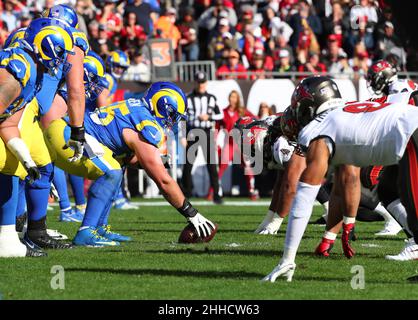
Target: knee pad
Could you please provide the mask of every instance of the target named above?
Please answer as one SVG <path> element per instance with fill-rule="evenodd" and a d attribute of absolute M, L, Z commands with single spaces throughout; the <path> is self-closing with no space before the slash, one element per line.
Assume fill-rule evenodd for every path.
<path fill-rule="evenodd" d="M 110 170 L 100 177 L 90 186 L 89 191 L 89 196 L 104 198 L 112 198 L 117 191 L 120 185 L 122 180 L 123 174 L 122 170 Z"/>
<path fill-rule="evenodd" d="M 51 185 L 51 183 L 53 179 L 53 173 L 54 167 L 51 162 L 45 166 L 41 167 L 39 167 L 39 169 L 41 173 L 41 178 L 36 180 L 31 184 L 27 183 L 27 187 L 35 189 L 49 189 Z"/>

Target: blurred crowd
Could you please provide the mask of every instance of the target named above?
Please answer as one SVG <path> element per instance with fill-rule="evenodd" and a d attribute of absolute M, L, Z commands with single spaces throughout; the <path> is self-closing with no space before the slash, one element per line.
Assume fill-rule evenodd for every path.
<path fill-rule="evenodd" d="M 149 72 L 149 63 L 144 45 L 147 40 L 158 38 L 171 39 L 176 61 L 214 60 L 216 65 L 218 78 L 229 78 L 233 72 L 238 78 L 249 79 L 268 77 L 270 70 L 278 73 L 292 71 L 320 73 L 327 72 L 343 77 L 365 73 L 372 62 L 381 58 L 389 60 L 401 71 L 418 70 L 416 57 L 417 53 L 408 46 L 407 36 L 393 16 L 391 8 L 382 0 L 183 0 L 21 0 L 2 0 L 0 8 L 0 46 L 11 31 L 17 28 L 27 26 L 33 17 L 55 4 L 64 3 L 75 7 L 79 15 L 79 28 L 88 34 L 91 48 L 103 56 L 116 49 L 127 51 L 131 59 L 132 69 L 127 71 L 126 79 L 140 80 L 138 74 Z"/>

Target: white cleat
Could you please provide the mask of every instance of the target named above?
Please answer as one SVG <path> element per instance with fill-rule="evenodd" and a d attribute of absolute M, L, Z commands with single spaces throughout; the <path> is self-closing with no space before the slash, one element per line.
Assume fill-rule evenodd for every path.
<path fill-rule="evenodd" d="M 398 223 L 396 220 L 393 219 L 389 220 L 385 223 L 384 229 L 374 234 L 377 236 L 394 236 L 398 234 L 402 229 L 402 228 Z"/>
<path fill-rule="evenodd" d="M 266 216 L 262 222 L 254 232 L 255 234 L 266 235 L 272 235 L 277 234 L 280 229 L 281 225 L 283 221 L 283 218 L 279 217 L 276 213 L 269 210 L 269 211 Z"/>
<path fill-rule="evenodd" d="M 51 237 L 57 240 L 66 240 L 69 238 L 66 235 L 61 233 L 57 230 L 47 229 L 47 234 Z"/>
<path fill-rule="evenodd" d="M 386 255 L 386 259 L 390 260 L 401 261 L 407 261 L 418 260 L 418 246 L 415 242 L 413 238 L 412 238 L 408 240 L 407 240 L 404 248 L 400 254 L 396 255 Z"/>
<path fill-rule="evenodd" d="M 295 263 L 283 263 L 281 262 L 274 268 L 272 272 L 261 280 L 262 281 L 275 282 L 275 281 L 279 276 L 284 277 L 286 278 L 287 282 L 291 282 L 292 280 L 293 275 L 295 271 L 296 265 Z"/>

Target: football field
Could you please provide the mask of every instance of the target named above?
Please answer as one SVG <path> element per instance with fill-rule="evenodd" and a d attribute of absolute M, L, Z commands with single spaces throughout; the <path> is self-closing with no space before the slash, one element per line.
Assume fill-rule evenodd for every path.
<path fill-rule="evenodd" d="M 281 277 L 274 283 L 264 283 L 259 280 L 270 272 L 279 260 L 284 241 L 286 223 L 277 236 L 265 236 L 252 234 L 267 211 L 267 201 L 256 203 L 243 202 L 238 199 L 231 199 L 220 207 L 191 200 L 204 216 L 219 224 L 219 231 L 210 244 L 182 245 L 177 243 L 178 236 L 186 224 L 184 218 L 169 206 L 163 205 L 161 200 L 152 204 L 148 201 L 137 211 L 113 211 L 110 222 L 114 230 L 133 237 L 133 241 L 117 247 L 105 248 L 76 248 L 64 251 L 48 250 L 48 258 L 0 259 L 0 299 L 224 299 L 418 299 L 418 284 L 405 280 L 418 272 L 418 262 L 394 262 L 383 259 L 386 254 L 398 254 L 403 247 L 403 236 L 380 238 L 373 235 L 383 227 L 383 222 L 365 223 L 359 222 L 355 228 L 359 239 L 352 244 L 358 253 L 351 261 L 342 256 L 341 242 L 337 239 L 330 258 L 317 258 L 312 254 L 323 233 L 323 226 L 309 224 L 296 260 L 297 266 L 293 281 L 289 284 Z M 58 229 L 72 238 L 78 228 L 76 223 L 58 223 L 58 211 L 57 206 L 49 216 L 48 228 Z M 358 283 L 356 276 L 362 276 L 364 288 L 353 289 Z M 319 217 L 321 209 L 317 206 L 311 221 Z"/>

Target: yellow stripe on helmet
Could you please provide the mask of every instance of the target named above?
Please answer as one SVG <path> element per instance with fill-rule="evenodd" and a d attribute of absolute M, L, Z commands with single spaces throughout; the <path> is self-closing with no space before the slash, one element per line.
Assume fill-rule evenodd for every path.
<path fill-rule="evenodd" d="M 115 52 L 111 52 L 111 56 L 112 58 L 114 63 L 120 63 L 120 56 L 117 52 L 113 51 Z"/>
<path fill-rule="evenodd" d="M 42 42 L 47 36 L 58 33 L 61 35 L 64 41 L 64 50 L 68 52 L 68 51 L 72 51 L 73 47 L 73 40 L 71 36 L 63 29 L 57 26 L 49 26 L 42 28 L 39 33 L 35 36 L 34 41 L 33 41 L 36 46 L 37 47 L 42 59 L 46 60 L 50 60 L 51 58 L 44 53 L 42 49 Z"/>
<path fill-rule="evenodd" d="M 84 59 L 84 62 L 90 62 L 94 64 L 96 66 L 99 78 L 104 76 L 104 70 L 103 66 L 99 61 L 99 60 L 94 57 L 90 56 L 86 56 Z"/>
<path fill-rule="evenodd" d="M 157 104 L 160 98 L 164 96 L 169 95 L 174 96 L 177 102 L 177 111 L 182 115 L 184 115 L 185 111 L 185 102 L 182 96 L 176 91 L 172 89 L 162 89 L 159 91 L 151 97 L 151 103 L 155 113 L 157 117 L 162 118 L 164 117 L 159 113 L 157 108 Z"/>

